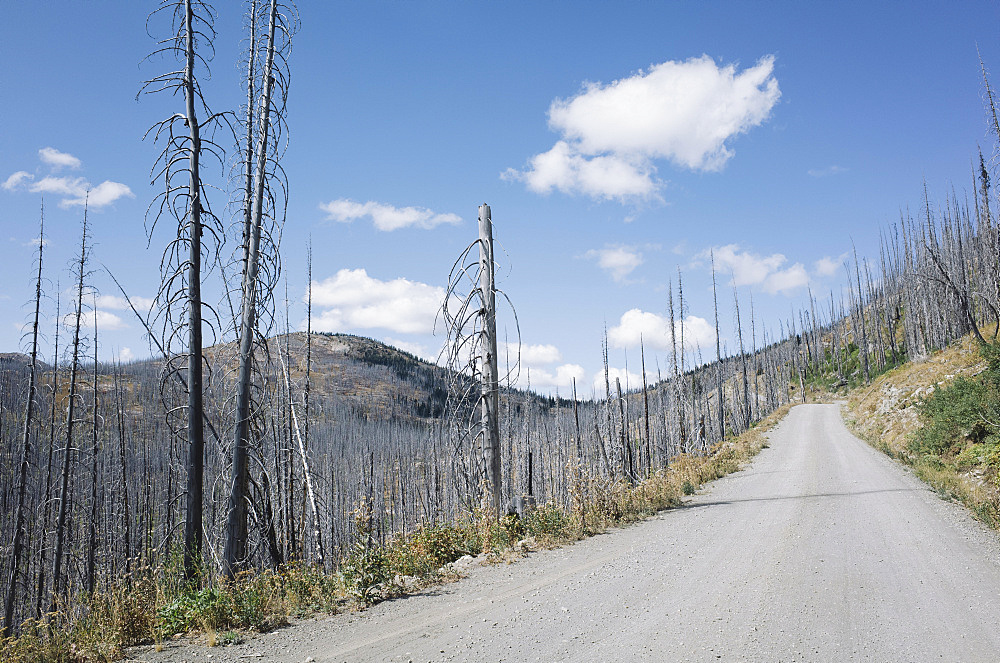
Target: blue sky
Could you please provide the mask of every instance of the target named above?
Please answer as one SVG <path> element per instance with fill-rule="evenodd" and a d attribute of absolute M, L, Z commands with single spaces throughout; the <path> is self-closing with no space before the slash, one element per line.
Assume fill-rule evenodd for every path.
<path fill-rule="evenodd" d="M 714 355 L 708 250 L 716 251 L 723 344 L 734 349 L 732 289 L 738 287 L 744 316 L 753 297 L 758 339 L 807 303 L 806 283 L 821 297 L 842 292 L 844 256 L 855 242 L 860 255 L 878 258 L 878 233 L 906 208 L 919 209 L 925 179 L 933 199 L 968 190 L 977 144 L 990 154 L 976 44 L 988 67 L 1000 67 L 1000 10 L 995 3 L 433 2 L 303 2 L 291 60 L 290 141 L 283 163 L 290 180 L 289 208 L 282 244 L 293 328 L 303 326 L 306 245 L 314 242 L 314 328 L 371 335 L 433 359 L 444 337 L 430 334 L 437 301 L 453 260 L 475 238 L 477 206 L 487 201 L 504 254 L 499 283 L 515 304 L 533 387 L 566 393 L 572 376 L 587 396 L 601 365 L 601 335 L 609 328 L 612 367 L 638 373 L 640 332 L 647 343 L 647 368 L 666 365 L 667 288 L 682 270 L 688 329 L 707 359 Z M 153 2 L 8 3 L 0 33 L 3 132 L 0 136 L 0 234 L 7 259 L 0 261 L 0 351 L 16 351 L 32 292 L 32 246 L 42 191 L 46 201 L 48 293 L 67 288 L 82 215 L 80 191 L 92 189 L 93 285 L 99 292 L 101 356 L 147 357 L 141 327 L 113 296 L 119 294 L 102 269 L 110 269 L 140 301 L 156 294 L 160 253 L 169 238 L 166 224 L 147 241 L 143 216 L 157 189 L 148 182 L 158 148 L 142 135 L 150 125 L 180 108 L 180 98 L 136 96 L 143 80 L 167 71 L 172 61 L 145 57 L 155 46 L 144 25 Z M 235 109 L 243 98 L 239 86 L 240 6 L 219 2 L 212 76 L 201 83 L 213 110 Z M 165 24 L 152 22 L 149 31 L 164 36 Z M 218 169 L 208 179 L 226 189 Z M 50 339 L 55 307 L 47 304 Z"/>

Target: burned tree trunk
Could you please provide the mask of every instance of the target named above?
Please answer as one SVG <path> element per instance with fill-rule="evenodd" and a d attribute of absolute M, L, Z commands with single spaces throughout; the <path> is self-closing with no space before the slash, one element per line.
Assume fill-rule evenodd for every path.
<path fill-rule="evenodd" d="M 28 386 L 21 440 L 21 461 L 18 472 L 17 502 L 14 520 L 15 526 L 4 607 L 4 618 L 0 638 L 12 634 L 14 611 L 14 600 L 17 593 L 17 583 L 25 537 L 24 529 L 25 519 L 25 500 L 27 488 L 27 475 L 31 450 L 31 427 L 35 402 L 40 309 L 42 290 L 42 273 L 44 238 L 44 203 L 42 203 L 38 247 L 38 265 L 36 282 L 35 305 L 32 328 Z"/>
<path fill-rule="evenodd" d="M 77 393 L 77 378 L 80 365 L 82 306 L 88 257 L 87 234 L 87 209 L 85 205 L 80 255 L 77 261 L 76 308 L 74 315 L 74 329 L 70 365 L 70 377 L 67 407 L 65 446 L 63 453 L 59 495 L 59 507 L 56 525 L 52 577 L 52 589 L 50 605 L 50 612 L 55 612 L 58 604 L 58 598 L 65 583 L 63 576 L 63 561 L 69 503 L 69 489 L 72 464 Z"/>
<path fill-rule="evenodd" d="M 481 400 L 481 432 L 487 478 L 491 492 L 491 505 L 495 514 L 499 516 L 502 508 L 501 459 L 498 416 L 499 412 L 499 387 L 497 357 L 496 310 L 493 234 L 490 207 L 484 204 L 479 207 L 480 288 L 483 302 L 483 340 L 480 350 Z"/>

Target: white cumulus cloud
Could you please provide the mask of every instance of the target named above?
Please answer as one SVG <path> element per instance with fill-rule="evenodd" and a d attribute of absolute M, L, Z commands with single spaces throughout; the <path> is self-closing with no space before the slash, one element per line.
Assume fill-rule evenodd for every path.
<path fill-rule="evenodd" d="M 616 380 L 620 381 L 621 386 L 623 393 L 628 389 L 642 388 L 642 379 L 641 374 L 634 373 L 623 368 L 609 367 L 608 374 L 609 386 L 605 382 L 605 376 L 603 371 L 598 371 L 594 376 L 592 385 L 598 398 L 604 398 L 606 395 L 606 387 L 610 387 L 612 396 L 617 396 L 617 391 Z"/>
<path fill-rule="evenodd" d="M 553 101 L 548 111 L 549 127 L 562 136 L 552 149 L 531 158 L 525 170 L 508 169 L 501 177 L 524 181 L 530 190 L 544 194 L 556 189 L 566 193 L 581 193 L 599 199 L 650 198 L 659 190 L 654 161 L 664 159 L 681 168 L 706 171 L 718 170 L 734 155 L 726 142 L 765 121 L 781 95 L 774 73 L 774 56 L 763 57 L 752 67 L 738 72 L 735 64 L 719 67 L 711 57 L 705 55 L 684 61 L 668 61 L 609 84 L 588 83 L 577 96 Z"/>
<path fill-rule="evenodd" d="M 436 355 L 431 355 L 425 345 L 419 343 L 401 339 L 388 337 L 383 340 L 387 344 L 409 353 L 417 357 L 426 361 L 433 362 Z"/>
<path fill-rule="evenodd" d="M 112 331 L 129 328 L 121 317 L 113 313 L 103 310 L 98 309 L 96 314 L 98 331 Z M 93 314 L 90 314 L 91 319 Z"/>
<path fill-rule="evenodd" d="M 17 171 L 7 178 L 2 185 L 3 190 L 13 191 L 25 183 L 33 179 L 33 175 L 25 171 Z"/>
<path fill-rule="evenodd" d="M 582 192 L 595 198 L 624 200 L 649 198 L 654 195 L 660 183 L 654 179 L 655 169 L 647 159 L 612 154 L 592 156 L 581 155 L 575 146 L 561 139 L 548 151 L 530 158 L 528 170 L 522 171 L 508 169 L 500 176 L 506 180 L 522 180 L 533 192 L 547 194 L 554 188 L 566 193 Z"/>
<path fill-rule="evenodd" d="M 556 367 L 554 371 L 547 369 L 541 369 L 533 367 L 522 369 L 519 380 L 519 386 L 527 387 L 529 382 L 529 372 L 530 374 L 530 388 L 534 391 L 550 392 L 557 390 L 565 397 L 571 397 L 573 381 L 576 380 L 579 398 L 585 398 L 584 394 L 579 393 L 583 386 L 582 382 L 586 373 L 585 369 L 577 364 L 568 363 Z"/>
<path fill-rule="evenodd" d="M 124 297 L 113 295 L 101 295 L 97 297 L 97 309 L 109 310 L 131 311 L 129 304 L 129 300 L 138 312 L 142 312 L 150 310 L 154 303 L 153 299 L 140 296 L 130 296 L 127 301 Z"/>
<path fill-rule="evenodd" d="M 533 366 L 537 365 L 552 364 L 558 362 L 562 359 L 562 354 L 556 346 L 549 344 L 529 344 L 501 343 L 498 349 L 501 361 L 506 356 L 510 357 L 511 362 L 517 359 L 519 353 L 522 364 Z"/>
<path fill-rule="evenodd" d="M 637 308 L 625 312 L 621 317 L 618 324 L 608 330 L 608 339 L 612 346 L 626 348 L 640 346 L 640 341 L 648 348 L 663 350 L 672 350 L 670 319 L 666 316 L 644 311 Z M 714 346 L 716 340 L 714 327 L 706 319 L 696 316 L 690 316 L 676 322 L 674 332 L 678 346 L 681 342 L 681 335 L 683 331 L 684 348 L 689 352 Z"/>
<path fill-rule="evenodd" d="M 3 185 L 4 189 L 13 191 L 25 185 L 28 190 L 34 193 L 50 194 L 62 197 L 58 206 L 65 208 L 84 205 L 88 200 L 89 192 L 89 208 L 96 209 L 104 207 L 124 197 L 135 198 L 131 190 L 126 184 L 109 181 L 105 181 L 94 187 L 83 177 L 58 177 L 50 175 L 34 182 L 32 175 L 20 170 L 8 178 Z"/>
<path fill-rule="evenodd" d="M 63 152 L 51 147 L 46 147 L 39 150 L 39 157 L 42 162 L 56 169 L 66 167 L 76 169 L 81 166 L 81 161 L 73 155 Z"/>
<path fill-rule="evenodd" d="M 378 230 L 391 231 L 410 226 L 425 229 L 431 229 L 442 224 L 459 224 L 462 218 L 452 213 L 437 213 L 429 209 L 420 207 L 408 207 L 398 208 L 387 204 L 371 201 L 361 203 L 348 199 L 339 199 L 320 205 L 320 209 L 326 212 L 331 220 L 347 223 L 369 217 Z"/>
<path fill-rule="evenodd" d="M 63 208 L 82 206 L 87 202 L 92 209 L 99 209 L 109 205 L 124 197 L 134 198 L 134 194 L 128 186 L 122 183 L 107 180 L 95 186 L 83 177 L 73 177 L 59 176 L 51 174 L 36 180 L 34 175 L 26 171 L 17 171 L 8 177 L 2 185 L 3 189 L 10 191 L 25 189 L 34 193 L 51 194 L 61 198 L 58 205 Z M 50 173 L 60 170 L 65 167 L 77 169 L 81 166 L 80 160 L 73 156 L 50 147 L 39 149 L 39 159 L 49 167 Z"/>
<path fill-rule="evenodd" d="M 844 263 L 848 256 L 848 253 L 844 253 L 835 258 L 825 256 L 821 258 L 814 263 L 814 270 L 819 276 L 828 277 L 835 275 Z"/>
<path fill-rule="evenodd" d="M 621 283 L 625 282 L 626 278 L 639 266 L 645 261 L 643 255 L 636 247 L 621 245 L 614 245 L 599 249 L 589 250 L 584 257 L 596 259 L 598 266 L 609 274 L 614 281 Z"/>
<path fill-rule="evenodd" d="M 785 268 L 787 257 L 780 253 L 763 256 L 741 249 L 736 243 L 701 252 L 698 257 L 706 258 L 713 253 L 717 271 L 723 274 L 731 273 L 732 277 L 731 283 L 736 286 L 761 285 L 765 291 L 771 294 L 783 293 L 787 294 L 809 283 L 808 273 L 802 263 L 795 263 Z"/>
<path fill-rule="evenodd" d="M 75 197 L 67 198 L 60 202 L 60 207 L 82 206 L 86 203 L 92 208 L 102 208 L 124 197 L 134 198 L 134 195 L 128 186 L 119 182 L 105 181 L 95 187 L 90 188 L 89 182 L 82 191 L 77 191 Z"/>
<path fill-rule="evenodd" d="M 427 334 L 432 332 L 436 314 L 445 296 L 444 288 L 400 278 L 389 281 L 383 281 L 369 276 L 365 269 L 341 269 L 336 275 L 312 284 L 313 305 L 322 310 L 312 323 L 315 331 L 342 332 L 352 329 L 382 329 L 405 334 Z"/>
<path fill-rule="evenodd" d="M 776 271 L 768 276 L 763 283 L 764 290 L 770 294 L 774 294 L 781 293 L 788 294 L 797 289 L 807 286 L 809 282 L 809 277 L 804 266 L 800 263 L 796 263 L 785 269 Z"/>

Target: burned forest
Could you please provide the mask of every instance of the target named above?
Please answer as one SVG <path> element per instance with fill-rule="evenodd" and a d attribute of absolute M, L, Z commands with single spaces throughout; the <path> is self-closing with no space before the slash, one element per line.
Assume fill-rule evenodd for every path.
<path fill-rule="evenodd" d="M 924 198 L 880 230 L 879 256 L 852 255 L 840 265 L 847 286 L 839 292 L 809 292 L 808 305 L 782 319 L 762 319 L 751 298 L 710 260 L 715 347 L 699 347 L 685 322 L 691 310 L 680 269 L 661 298 L 670 348 L 657 354 L 644 345 L 630 357 L 638 382 L 612 374 L 607 330 L 592 348 L 605 367 L 597 382 L 546 395 L 530 390 L 531 373 L 521 367 L 518 304 L 504 293 L 493 241 L 505 234 L 504 202 L 481 205 L 467 248 L 437 270 L 447 285 L 437 320 L 444 347 L 434 363 L 372 337 L 313 331 L 312 255 L 291 255 L 281 243 L 292 186 L 282 164 L 289 139 L 293 39 L 300 21 L 293 5 L 275 0 L 251 0 L 245 4 L 241 106 L 222 110 L 210 73 L 216 10 L 200 0 L 163 1 L 146 24 L 156 43 L 139 96 L 169 99 L 175 110 L 152 124 L 146 139 L 157 196 L 148 202 L 147 240 L 159 269 L 160 288 L 148 309 L 132 301 L 125 283 L 120 291 L 149 338 L 151 358 L 126 361 L 103 349 L 91 279 L 97 268 L 86 206 L 82 209 L 77 258 L 69 268 L 44 262 L 44 206 L 40 213 L 33 300 L 22 352 L 0 354 L 0 584 L 5 594 L 4 651 L 49 651 L 80 640 L 109 659 L 124 646 L 200 629 L 267 628 L 276 624 L 268 603 L 298 596 L 295 611 L 323 610 L 348 597 L 364 605 L 405 590 L 411 576 L 429 578 L 465 554 L 497 551 L 550 528 L 582 537 L 678 503 L 679 495 L 661 487 L 671 472 L 730 453 L 735 441 L 781 408 L 870 383 L 883 372 L 973 333 L 983 345 L 994 342 L 1000 319 L 1000 206 L 988 157 L 976 156 L 966 188 L 935 198 L 924 184 Z M 308 285 L 283 281 L 282 259 L 309 262 Z M 306 292 L 307 314 L 301 324 L 288 312 L 288 289 Z M 1000 132 L 986 69 L 982 69 L 994 132 Z M 698 484 L 685 474 L 678 490 L 692 493 Z M 39 334 L 53 342 L 49 357 L 39 350 Z M 497 327 L 518 332 L 514 341 L 498 339 Z M 736 331 L 723 346 L 720 319 Z"/>

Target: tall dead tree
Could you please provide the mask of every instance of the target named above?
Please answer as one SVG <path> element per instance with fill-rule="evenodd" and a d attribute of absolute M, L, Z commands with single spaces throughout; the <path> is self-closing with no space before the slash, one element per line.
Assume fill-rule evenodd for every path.
<path fill-rule="evenodd" d="M 498 418 L 499 414 L 499 381 L 497 359 L 495 267 L 491 214 L 489 205 L 484 204 L 479 207 L 480 288 L 482 293 L 484 308 L 483 342 L 480 350 L 481 400 L 480 405 L 484 455 L 484 463 L 487 469 L 487 480 L 492 491 L 491 500 L 494 511 L 498 516 L 501 508 L 501 461 Z"/>
<path fill-rule="evenodd" d="M 34 616 L 36 620 L 41 620 L 42 616 L 44 592 L 46 584 L 46 565 L 47 543 L 51 512 L 50 504 L 52 487 L 53 459 L 55 448 L 56 416 L 59 388 L 59 331 L 62 323 L 60 304 L 61 300 L 59 283 L 57 279 L 56 290 L 56 305 L 53 348 L 53 358 L 51 372 L 51 386 L 47 458 L 45 485 L 42 502 L 43 512 L 36 590 L 35 612 Z"/>
<path fill-rule="evenodd" d="M 716 289 L 716 274 L 714 264 L 714 251 L 711 255 L 712 284 L 713 290 L 713 302 L 716 343 L 716 368 L 715 372 L 718 408 L 719 441 L 724 440 L 726 436 L 725 419 L 725 404 L 723 394 L 722 361 L 721 354 L 721 345 L 719 325 L 717 292 Z"/>
<path fill-rule="evenodd" d="M 59 505 L 56 523 L 52 578 L 52 591 L 49 611 L 55 613 L 63 587 L 67 584 L 63 576 L 64 549 L 70 498 L 69 491 L 74 445 L 74 437 L 76 418 L 78 375 L 80 369 L 81 339 L 84 288 L 90 249 L 87 244 L 87 206 L 85 203 L 79 258 L 75 261 L 76 275 L 76 295 L 75 310 L 73 314 L 73 337 L 71 343 L 70 376 L 67 399 L 65 435 L 58 499 Z"/>
<path fill-rule="evenodd" d="M 36 398 L 36 380 L 40 311 L 42 292 L 42 274 L 44 239 L 44 200 L 41 205 L 38 244 L 37 269 L 33 320 L 31 332 L 31 345 L 27 394 L 21 438 L 21 460 L 18 471 L 17 500 L 14 521 L 14 534 L 4 607 L 4 619 L 0 637 L 12 634 L 15 597 L 17 593 L 18 578 L 26 535 L 24 531 L 25 517 L 25 501 L 27 489 L 27 477 L 31 453 L 31 428 Z"/>
<path fill-rule="evenodd" d="M 253 163 L 243 171 L 248 179 L 252 172 L 252 186 L 245 189 L 249 194 L 242 202 L 243 233 L 240 308 L 237 322 L 238 369 L 231 479 L 224 536 L 223 575 L 231 579 L 247 563 L 249 463 L 254 434 L 252 418 L 256 415 L 253 380 L 260 375 L 258 363 L 266 352 L 266 333 L 273 320 L 273 293 L 280 271 L 278 239 L 284 219 L 286 185 L 278 162 L 284 136 L 288 84 L 287 59 L 297 21 L 292 7 L 271 0 L 259 13 L 252 3 L 250 19 L 251 25 L 265 24 L 261 44 L 251 43 L 248 83 L 260 96 L 248 103 L 257 114 L 241 152 L 241 163 Z M 253 113 L 248 110 L 248 124 Z"/>
<path fill-rule="evenodd" d="M 157 297 L 157 314 L 160 318 L 162 342 L 167 361 L 160 383 L 172 430 L 187 441 L 187 475 L 184 541 L 184 568 L 186 580 L 195 580 L 200 567 L 203 532 L 204 433 L 204 377 L 202 275 L 204 258 L 216 255 L 215 250 L 203 242 L 206 231 L 218 246 L 222 233 L 218 221 L 208 206 L 202 174 L 204 157 L 210 155 L 221 160 L 221 149 L 204 133 L 215 128 L 221 116 L 210 111 L 202 94 L 195 68 L 198 62 L 207 67 L 204 52 L 211 52 L 214 33 L 212 8 L 199 0 L 165 0 L 151 17 L 161 12 L 172 12 L 172 36 L 160 42 L 153 54 L 170 54 L 181 64 L 181 68 L 153 78 L 143 85 L 140 94 L 166 91 L 183 96 L 184 110 L 156 124 L 150 130 L 157 140 L 165 143 L 153 170 L 154 182 L 161 182 L 164 188 L 149 207 L 156 212 L 148 230 L 151 236 L 157 222 L 163 216 L 172 216 L 176 223 L 176 237 L 169 242 L 161 260 L 161 287 Z M 186 392 L 186 404 L 178 409 L 166 401 L 166 384 L 179 376 Z M 206 119 L 199 122 L 199 111 Z"/>
<path fill-rule="evenodd" d="M 499 427 L 499 383 L 496 325 L 496 294 L 506 297 L 495 285 L 495 258 L 490 205 L 484 204 L 479 207 L 479 238 L 462 252 L 449 273 L 449 284 L 441 310 L 447 333 L 447 363 L 454 376 L 449 387 L 449 416 L 458 423 L 456 454 L 463 454 L 464 440 L 471 438 L 479 447 L 482 477 L 488 487 L 487 501 L 493 513 L 498 516 L 504 508 Z M 513 367 L 508 369 L 508 378 L 519 366 L 519 356 Z M 478 261 L 472 262 L 471 251 L 478 247 Z M 520 347 L 520 333 L 515 312 L 514 318 Z"/>
<path fill-rule="evenodd" d="M 89 526 L 85 576 L 85 587 L 88 594 L 93 594 L 96 583 L 96 575 L 98 492 L 98 459 L 100 447 L 99 438 L 99 417 L 98 413 L 99 401 L 98 319 L 97 296 L 95 291 L 93 295 L 93 325 L 94 335 L 93 344 L 94 350 L 93 383 L 92 387 L 93 395 L 91 425 L 91 484 Z"/>
<path fill-rule="evenodd" d="M 740 404 L 743 430 L 747 430 L 750 426 L 752 420 L 751 415 L 749 392 L 749 387 L 747 354 L 744 346 L 741 319 L 739 309 L 738 292 L 736 288 L 734 278 L 733 294 L 734 292 L 734 309 L 735 313 L 741 363 L 742 382 L 743 388 L 742 403 Z"/>

